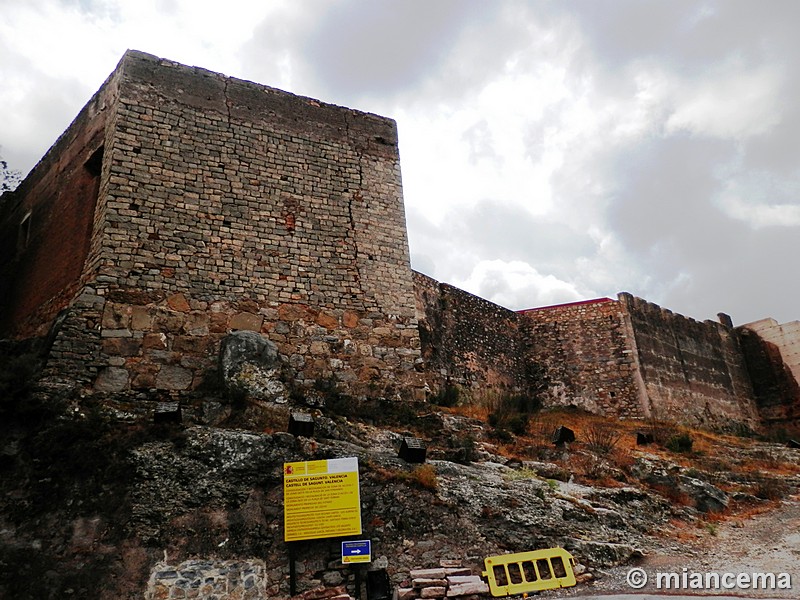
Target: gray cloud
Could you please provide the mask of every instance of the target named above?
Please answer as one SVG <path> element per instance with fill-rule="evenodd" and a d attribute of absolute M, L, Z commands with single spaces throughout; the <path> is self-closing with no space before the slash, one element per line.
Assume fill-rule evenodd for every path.
<path fill-rule="evenodd" d="M 76 78 L 70 77 L 67 73 L 62 79 L 47 75 L 26 57 L 21 55 L 0 40 L 0 69 L 6 82 L 24 82 L 31 92 L 8 108 L 14 113 L 0 129 L 0 144 L 4 149 L 4 155 L 10 166 L 26 174 L 38 161 L 77 114 L 76 109 L 88 100 L 92 92 Z"/>
<path fill-rule="evenodd" d="M 467 12 L 455 2 L 371 2 L 366 4 L 352 1 L 331 4 L 325 18 L 311 33 L 305 44 L 306 55 L 313 58 L 313 73 L 326 89 L 348 89 L 354 96 L 391 93 L 418 85 L 421 79 L 440 65 L 457 35 Z"/>
<path fill-rule="evenodd" d="M 669 138 L 652 139 L 637 145 L 635 152 L 628 152 L 617 157 L 616 171 L 613 175 L 618 191 L 614 195 L 608 214 L 610 225 L 633 252 L 646 253 L 655 246 L 669 241 L 681 258 L 686 259 L 703 247 L 703 238 L 716 232 L 725 225 L 727 220 L 711 202 L 721 185 L 714 175 L 714 169 L 735 157 L 736 150 L 731 143 L 680 135 Z"/>
<path fill-rule="evenodd" d="M 563 277 L 575 275 L 571 271 L 576 258 L 594 254 L 596 243 L 585 233 L 572 230 L 568 224 L 534 216 L 519 206 L 495 201 L 482 201 L 473 209 L 459 212 L 450 216 L 446 221 L 450 239 L 469 248 L 485 260 L 524 261 L 534 265 L 541 273 L 559 272 Z"/>

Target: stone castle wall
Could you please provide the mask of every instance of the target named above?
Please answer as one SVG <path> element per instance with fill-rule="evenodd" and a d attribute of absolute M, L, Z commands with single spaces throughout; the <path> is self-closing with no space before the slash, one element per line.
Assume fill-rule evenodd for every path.
<path fill-rule="evenodd" d="M 454 385 L 474 396 L 534 392 L 546 376 L 546 402 L 632 418 L 655 416 L 698 424 L 757 423 L 757 404 L 786 414 L 785 390 L 796 395 L 794 336 L 769 324 L 752 333 L 775 347 L 782 361 L 750 344 L 752 360 L 746 362 L 739 336 L 729 325 L 696 322 L 624 293 L 616 300 L 592 301 L 516 313 L 410 270 L 395 123 L 390 120 L 130 51 L 97 94 L 11 198 L 5 198 L 0 219 L 2 238 L 0 334 L 18 337 L 40 336 L 57 324 L 46 373 L 51 385 L 77 385 L 87 392 L 179 395 L 199 389 L 216 371 L 220 340 L 233 330 L 256 331 L 276 343 L 288 378 L 302 392 L 321 382 L 355 395 L 418 399 Z"/>
<path fill-rule="evenodd" d="M 414 271 L 414 278 L 420 334 L 427 382 L 433 393 L 440 393 L 448 386 L 457 386 L 461 391 L 477 399 L 504 394 L 529 393 L 532 374 L 530 356 L 527 352 L 518 314 L 447 284 L 440 283 L 425 275 Z"/>
<path fill-rule="evenodd" d="M 715 426 L 728 427 L 737 423 L 755 427 L 758 423 L 758 415 L 750 377 L 736 333 L 726 325 L 711 321 L 698 322 L 627 294 L 620 294 L 620 298 L 630 318 L 642 376 L 652 412 L 655 417 L 703 426 Z"/>
<path fill-rule="evenodd" d="M 605 298 L 596 300 L 522 311 L 529 343 L 528 347 L 533 359 L 545 367 L 550 381 L 546 403 L 557 406 L 577 406 L 591 412 L 630 418 L 641 418 L 649 415 L 649 406 L 643 399 L 643 391 L 639 374 L 638 357 L 631 343 L 632 335 L 624 305 L 617 301 Z"/>
<path fill-rule="evenodd" d="M 759 416 L 748 365 L 736 331 L 722 323 L 694 321 L 623 292 L 617 300 L 607 298 L 514 312 L 416 272 L 414 277 L 426 380 L 434 395 L 450 384 L 469 394 L 468 402 L 507 393 L 532 393 L 543 380 L 546 384 L 540 398 L 545 406 L 574 406 L 597 414 L 636 419 L 658 418 L 702 426 L 721 427 L 758 426 Z"/>
<path fill-rule="evenodd" d="M 780 324 L 775 319 L 765 319 L 736 328 L 754 390 L 755 398 L 761 418 L 768 424 L 775 423 L 797 423 L 800 418 L 800 351 L 800 322 Z"/>
<path fill-rule="evenodd" d="M 220 339 L 230 330 L 254 330 L 275 341 L 299 387 L 325 378 L 351 393 L 421 398 L 421 377 L 417 371 L 420 352 L 402 198 L 395 123 L 388 119 L 335 106 L 135 52 L 128 52 L 117 69 L 118 95 L 104 122 L 79 124 L 105 130 L 101 176 L 91 235 L 83 228 L 87 249 L 84 260 L 74 259 L 81 271 L 76 299 L 53 348 L 50 372 L 65 374 L 102 392 L 156 390 L 180 392 L 197 388 L 215 367 Z M 42 164 L 36 169 L 47 172 L 51 166 Z"/>
<path fill-rule="evenodd" d="M 106 133 L 118 93 L 118 78 L 115 73 L 95 95 L 15 192 L 4 195 L 0 217 L 0 335 L 24 338 L 44 335 L 57 314 L 66 307 L 80 290 L 85 262 L 90 252 L 93 228 L 101 182 L 102 154 Z"/>

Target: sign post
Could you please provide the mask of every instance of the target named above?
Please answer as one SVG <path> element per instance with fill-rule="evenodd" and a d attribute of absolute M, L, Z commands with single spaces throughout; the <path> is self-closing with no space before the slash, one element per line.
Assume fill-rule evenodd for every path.
<path fill-rule="evenodd" d="M 347 458 L 288 463 L 284 463 L 284 526 L 286 542 L 335 537 L 355 536 L 362 534 L 358 466 L 358 458 Z"/>
<path fill-rule="evenodd" d="M 290 594 L 296 595 L 295 543 L 304 540 L 361 535 L 362 531 L 361 520 L 358 459 L 354 457 L 337 459 L 284 463 L 283 471 L 284 513 L 284 538 L 288 545 L 290 580 Z M 361 556 L 362 549 L 353 556 Z"/>

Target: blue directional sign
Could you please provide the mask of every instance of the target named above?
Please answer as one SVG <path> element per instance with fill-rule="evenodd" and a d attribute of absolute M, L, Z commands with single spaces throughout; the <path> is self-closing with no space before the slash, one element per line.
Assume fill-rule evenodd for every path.
<path fill-rule="evenodd" d="M 342 561 L 344 564 L 359 563 L 366 563 L 371 562 L 371 540 L 359 540 L 357 541 L 350 541 L 342 542 Z"/>

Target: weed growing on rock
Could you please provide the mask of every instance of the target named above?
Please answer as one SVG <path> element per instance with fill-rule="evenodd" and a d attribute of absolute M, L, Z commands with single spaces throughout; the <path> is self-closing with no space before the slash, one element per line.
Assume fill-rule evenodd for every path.
<path fill-rule="evenodd" d="M 438 488 L 438 480 L 435 469 L 431 464 L 424 464 L 417 467 L 410 471 L 386 468 L 372 462 L 368 462 L 369 471 L 374 475 L 375 479 L 384 483 L 396 482 L 400 482 L 416 486 L 416 487 L 433 491 Z"/>
<path fill-rule="evenodd" d="M 410 474 L 410 481 L 421 488 L 435 491 L 438 487 L 438 479 L 433 465 L 425 464 L 414 469 Z"/>
<path fill-rule="evenodd" d="M 505 474 L 504 477 L 507 481 L 512 481 L 530 479 L 538 479 L 540 478 L 534 470 L 524 467 L 518 469 L 514 469 Z"/>

